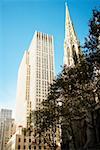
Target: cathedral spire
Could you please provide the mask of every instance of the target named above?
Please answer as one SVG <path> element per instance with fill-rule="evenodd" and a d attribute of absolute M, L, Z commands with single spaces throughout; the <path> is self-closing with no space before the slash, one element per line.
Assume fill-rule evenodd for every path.
<path fill-rule="evenodd" d="M 73 24 L 71 20 L 70 15 L 68 8 L 67 3 L 65 3 L 66 11 L 65 26 L 65 32 L 64 47 L 64 65 L 69 66 L 67 67 L 72 66 L 74 66 L 79 60 L 79 55 L 80 51 L 79 46 L 79 42 L 78 42 L 76 34 L 74 28 Z"/>

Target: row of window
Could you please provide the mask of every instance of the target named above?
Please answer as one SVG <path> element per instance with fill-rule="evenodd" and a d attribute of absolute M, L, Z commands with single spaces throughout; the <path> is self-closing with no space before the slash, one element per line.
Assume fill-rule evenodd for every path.
<path fill-rule="evenodd" d="M 52 37 L 48 37 L 47 39 L 47 36 L 39 36 L 38 39 L 37 44 L 45 43 L 46 44 L 52 44 Z"/>
<path fill-rule="evenodd" d="M 18 144 L 18 150 L 22 149 L 21 148 L 20 144 L 19 146 Z M 36 150 L 36 146 L 34 144 L 34 150 Z M 41 150 L 41 146 L 38 146 L 39 150 Z M 26 149 L 26 146 L 24 145 L 23 149 Z M 31 149 L 31 145 L 29 145 L 29 149 Z M 46 146 L 44 146 L 44 149 L 46 149 Z"/>
<path fill-rule="evenodd" d="M 19 137 L 18 142 L 21 142 L 21 138 L 20 139 Z M 24 139 L 24 142 L 26 142 L 26 139 Z M 29 139 L 29 142 L 31 142 L 31 139 Z"/>
<path fill-rule="evenodd" d="M 52 55 L 53 50 L 52 45 L 50 45 L 46 46 L 42 44 L 43 45 L 38 45 L 37 48 L 37 53 L 39 56 L 42 52 L 42 54 L 47 54 L 51 53 Z"/>
<path fill-rule="evenodd" d="M 42 44 L 42 45 L 39 45 L 37 46 L 37 52 L 38 54 L 41 52 L 43 53 L 48 54 L 49 51 L 52 51 L 52 46 L 50 47 L 48 45 L 47 46 Z M 38 52 L 39 52 L 39 53 Z"/>
<path fill-rule="evenodd" d="M 21 148 L 20 144 L 19 146 L 18 144 L 18 150 L 22 149 Z M 23 149 L 26 149 L 26 146 L 24 145 Z M 29 149 L 31 149 L 31 145 L 30 144 Z"/>

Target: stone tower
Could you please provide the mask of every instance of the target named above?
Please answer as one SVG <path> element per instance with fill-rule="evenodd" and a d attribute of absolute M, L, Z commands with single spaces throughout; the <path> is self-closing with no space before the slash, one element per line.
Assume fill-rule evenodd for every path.
<path fill-rule="evenodd" d="M 79 61 L 80 48 L 79 47 L 79 42 L 77 38 L 77 36 L 75 32 L 73 24 L 71 20 L 67 4 L 66 5 L 66 11 L 65 26 L 65 32 L 64 47 L 64 65 L 66 65 L 68 67 L 72 66 L 70 67 L 72 67 L 78 63 Z"/>

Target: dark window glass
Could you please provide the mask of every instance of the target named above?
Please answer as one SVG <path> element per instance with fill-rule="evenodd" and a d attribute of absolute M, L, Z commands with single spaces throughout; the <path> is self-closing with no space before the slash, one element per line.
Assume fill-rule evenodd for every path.
<path fill-rule="evenodd" d="M 31 145 L 30 144 L 29 149 L 31 149 Z"/>
<path fill-rule="evenodd" d="M 41 141 L 39 138 L 39 143 L 40 145 Z"/>
<path fill-rule="evenodd" d="M 25 144 L 24 146 L 24 150 L 26 148 Z"/>
<path fill-rule="evenodd" d="M 31 142 L 31 139 L 29 139 L 29 142 Z"/>
<path fill-rule="evenodd" d="M 26 139 L 24 139 L 24 142 L 26 142 Z"/>
<path fill-rule="evenodd" d="M 21 141 L 20 137 L 19 139 L 19 143 Z"/>
<path fill-rule="evenodd" d="M 36 144 L 36 140 L 35 138 L 35 142 Z"/>
<path fill-rule="evenodd" d="M 20 149 L 20 145 L 18 145 L 18 150 Z"/>

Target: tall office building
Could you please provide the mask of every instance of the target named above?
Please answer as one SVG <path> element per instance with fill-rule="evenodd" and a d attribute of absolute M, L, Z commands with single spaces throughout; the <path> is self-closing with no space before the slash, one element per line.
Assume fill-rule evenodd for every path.
<path fill-rule="evenodd" d="M 17 96 L 16 115 L 16 120 L 17 124 L 26 127 L 28 123 L 28 117 L 31 111 L 33 110 L 40 109 L 41 107 L 41 102 L 47 98 L 48 91 L 48 87 L 54 78 L 54 49 L 53 36 L 48 36 L 50 35 L 39 32 L 36 31 L 33 38 L 29 48 L 28 51 L 25 51 L 22 61 L 19 68 L 18 75 L 17 92 Z"/>
<path fill-rule="evenodd" d="M 78 62 L 79 62 L 79 56 L 81 53 L 79 46 L 79 42 L 76 35 L 73 24 L 71 20 L 67 4 L 66 5 L 66 11 L 65 26 L 65 32 L 64 47 L 64 65 L 68 66 L 66 67 L 73 66 Z"/>
<path fill-rule="evenodd" d="M 8 118 L 11 119 L 12 117 L 12 110 L 6 109 L 1 109 L 0 114 L 0 120 L 4 120 Z"/>
<path fill-rule="evenodd" d="M 12 136 L 15 132 L 16 128 L 14 119 L 12 119 L 12 110 L 5 109 L 1 109 L 0 114 L 0 150 L 6 150 L 6 147 L 7 143 Z"/>

